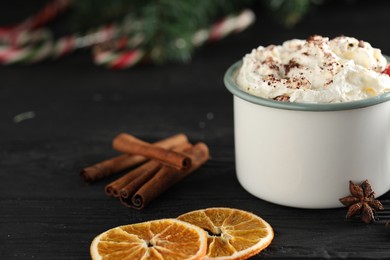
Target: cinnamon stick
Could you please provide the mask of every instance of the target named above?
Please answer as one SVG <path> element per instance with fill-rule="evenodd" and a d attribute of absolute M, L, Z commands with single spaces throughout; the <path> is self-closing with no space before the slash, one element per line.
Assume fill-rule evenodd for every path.
<path fill-rule="evenodd" d="M 138 167 L 124 175 L 118 179 L 108 184 L 105 188 L 105 192 L 108 196 L 119 197 L 119 191 L 128 184 L 133 182 L 133 181 L 141 176 L 148 176 L 155 173 L 161 168 L 161 164 L 157 161 L 153 160 L 151 160 Z"/>
<path fill-rule="evenodd" d="M 125 154 L 103 161 L 91 166 L 85 168 L 81 171 L 80 175 L 83 180 L 87 182 L 92 182 L 96 181 L 113 174 L 135 166 L 140 164 L 146 161 L 147 159 L 146 157 L 139 155 L 131 155 Z M 157 142 L 153 145 L 166 149 L 170 149 L 188 142 L 188 138 L 183 134 L 178 134 Z"/>
<path fill-rule="evenodd" d="M 118 197 L 126 199 L 130 197 L 146 183 L 162 168 L 161 164 L 154 160 L 151 162 L 155 162 L 159 164 L 159 167 L 154 171 L 149 171 L 144 173 L 136 178 L 120 189 Z"/>
<path fill-rule="evenodd" d="M 138 172 L 136 168 L 133 173 L 132 171 L 125 175 L 129 175 L 128 180 L 124 178 L 122 180 L 118 180 L 120 184 L 115 187 L 111 187 L 112 191 L 117 188 L 116 193 L 120 193 L 120 196 L 124 198 L 131 196 L 155 175 L 157 171 L 161 169 L 162 165 L 156 160 L 152 160 L 149 162 L 153 162 L 157 165 L 153 169 L 151 166 L 145 167 L 149 170 L 142 172 Z M 174 151 L 180 153 L 187 150 L 192 147 L 192 143 L 187 143 L 179 146 L 174 149 Z M 130 175 L 133 176 L 135 177 L 130 177 Z"/>
<path fill-rule="evenodd" d="M 151 159 L 155 159 L 160 161 L 165 164 L 175 167 L 179 169 L 188 169 L 191 165 L 191 159 L 184 155 L 176 152 L 159 147 L 143 141 L 135 137 L 124 133 L 117 136 L 113 141 L 113 148 L 121 152 L 129 154 L 136 154 L 144 156 Z"/>
<path fill-rule="evenodd" d="M 169 188 L 189 175 L 207 161 L 209 157 L 209 151 L 207 145 L 203 143 L 198 143 L 185 151 L 183 154 L 187 155 L 192 161 L 191 167 L 183 171 L 181 171 L 178 169 L 167 165 L 163 165 L 159 171 L 152 177 L 140 188 L 136 191 L 133 195 L 127 194 L 127 196 L 120 196 L 120 200 L 125 206 L 132 207 L 138 209 L 142 209 L 153 200 Z M 121 195 L 124 194 L 121 190 Z"/>
<path fill-rule="evenodd" d="M 96 181 L 113 174 L 121 171 L 128 168 L 138 165 L 147 160 L 145 157 L 136 155 L 132 156 L 126 155 L 122 155 L 103 161 L 91 166 L 85 168 L 81 171 L 80 175 L 83 180 L 90 183 Z"/>

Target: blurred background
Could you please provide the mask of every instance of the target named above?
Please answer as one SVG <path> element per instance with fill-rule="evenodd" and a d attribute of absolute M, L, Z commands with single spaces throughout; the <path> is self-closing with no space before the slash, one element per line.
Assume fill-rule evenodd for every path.
<path fill-rule="evenodd" d="M 83 0 L 79 1 L 65 0 L 47 0 L 27 1 L 17 0 L 3 3 L 0 12 L 0 62 L 4 64 L 32 64 L 48 60 L 52 62 L 77 53 L 81 60 L 86 52 L 91 58 L 91 63 L 111 69 L 124 69 L 145 64 L 189 63 L 194 59 L 202 56 L 202 50 L 212 43 L 219 50 L 239 53 L 236 59 L 258 45 L 279 44 L 294 37 L 304 39 L 313 34 L 331 37 L 342 35 L 352 36 L 369 42 L 388 53 L 390 39 L 383 34 L 388 23 L 389 4 L 383 0 L 366 1 L 358 0 L 220 0 L 203 1 L 191 0 L 186 1 L 170 0 L 161 1 L 119 0 L 103 1 Z M 232 40 L 224 40 L 227 36 Z"/>

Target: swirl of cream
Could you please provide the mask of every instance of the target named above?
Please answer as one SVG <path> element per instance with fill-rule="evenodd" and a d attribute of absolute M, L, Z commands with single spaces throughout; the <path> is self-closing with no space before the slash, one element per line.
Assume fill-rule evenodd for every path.
<path fill-rule="evenodd" d="M 314 35 L 305 40 L 289 40 L 278 46 L 272 45 L 265 47 L 260 46 L 244 56 L 242 66 L 237 76 L 236 80 L 241 89 L 255 95 L 266 98 L 285 101 L 308 103 L 327 103 L 351 101 L 365 98 L 389 91 L 390 85 L 390 76 L 380 73 L 388 64 L 379 49 L 372 48 L 370 44 L 351 37 L 341 36 L 330 40 L 325 37 Z"/>

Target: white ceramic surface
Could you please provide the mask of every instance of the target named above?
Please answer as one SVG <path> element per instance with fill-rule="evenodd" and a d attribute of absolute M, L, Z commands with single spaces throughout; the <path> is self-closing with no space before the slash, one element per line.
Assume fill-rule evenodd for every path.
<path fill-rule="evenodd" d="M 333 208 L 342 206 L 338 199 L 349 194 L 349 180 L 359 183 L 368 179 L 377 196 L 386 193 L 390 188 L 390 94 L 371 99 L 334 105 L 324 104 L 307 105 L 286 103 L 268 100 L 252 96 L 235 88 L 234 83 L 231 79 L 234 75 L 234 66 L 225 76 L 225 83 L 227 87 L 234 95 L 234 112 L 236 171 L 239 182 L 247 191 L 259 198 L 282 205 L 303 208 Z"/>

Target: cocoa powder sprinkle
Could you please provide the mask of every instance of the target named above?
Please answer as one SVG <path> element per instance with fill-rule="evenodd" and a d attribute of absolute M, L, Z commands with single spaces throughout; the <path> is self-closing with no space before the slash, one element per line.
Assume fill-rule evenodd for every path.
<path fill-rule="evenodd" d="M 287 75 L 292 68 L 300 68 L 301 66 L 301 64 L 300 64 L 293 59 L 291 59 L 288 64 L 284 64 L 285 75 Z"/>
<path fill-rule="evenodd" d="M 272 99 L 274 100 L 284 102 L 289 102 L 290 98 L 290 97 L 285 95 L 282 95 L 278 96 Z"/>

